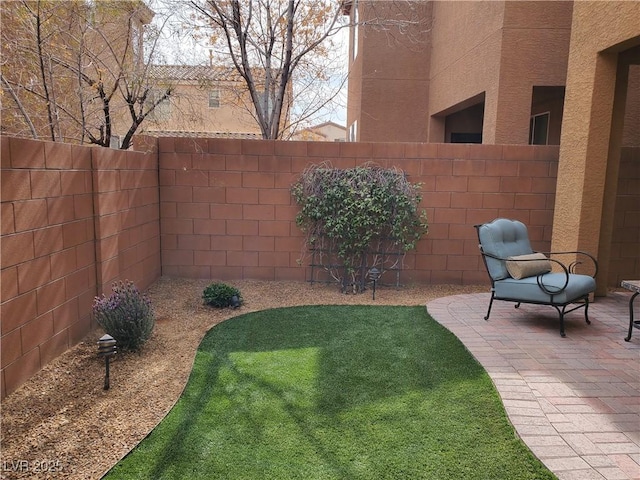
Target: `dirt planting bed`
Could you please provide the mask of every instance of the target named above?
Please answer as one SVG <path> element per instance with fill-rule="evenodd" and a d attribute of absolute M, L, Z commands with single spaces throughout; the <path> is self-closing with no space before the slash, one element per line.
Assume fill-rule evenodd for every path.
<path fill-rule="evenodd" d="M 432 299 L 453 294 L 489 291 L 487 286 L 461 286 L 439 285 L 434 286 L 378 287 L 374 302 L 369 291 L 358 295 L 344 295 L 333 285 L 281 282 L 238 281 L 229 283 L 241 291 L 244 301 L 242 308 L 217 310 L 202 305 L 201 294 L 210 281 L 162 278 L 149 289 L 157 320 L 154 333 L 140 353 L 117 354 L 111 362 L 111 389 L 103 391 L 104 361 L 97 357 L 97 339 L 105 332 L 95 331 L 82 342 L 51 363 L 3 401 L 1 406 L 2 478 L 98 479 L 133 448 L 162 420 L 178 399 L 186 384 L 197 347 L 207 330 L 219 323 L 232 317 L 254 311 L 277 307 L 318 304 L 349 304 L 422 305 Z"/>

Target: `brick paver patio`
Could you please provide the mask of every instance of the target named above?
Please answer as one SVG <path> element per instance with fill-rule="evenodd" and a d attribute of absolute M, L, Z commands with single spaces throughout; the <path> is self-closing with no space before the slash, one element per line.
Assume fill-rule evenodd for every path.
<path fill-rule="evenodd" d="M 624 342 L 628 327 L 628 300 L 631 294 L 613 293 L 605 298 L 599 298 L 588 307 L 592 325 L 586 325 L 582 309 L 568 314 L 565 319 L 566 338 L 560 338 L 557 312 L 550 306 L 523 305 L 516 311 L 512 303 L 495 301 L 489 321 L 484 320 L 489 299 L 489 293 L 444 297 L 428 303 L 427 308 L 432 317 L 455 334 L 487 370 L 502 398 L 508 415 L 517 432 L 537 457 L 562 480 L 607 480 L 640 479 L 640 328 L 635 330 L 630 342 Z"/>

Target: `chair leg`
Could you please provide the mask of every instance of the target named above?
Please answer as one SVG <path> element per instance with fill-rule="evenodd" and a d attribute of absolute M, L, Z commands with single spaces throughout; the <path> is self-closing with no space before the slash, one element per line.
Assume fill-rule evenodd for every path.
<path fill-rule="evenodd" d="M 555 307 L 559 313 L 560 319 L 560 332 L 562 337 L 565 337 L 564 326 L 564 315 L 575 310 L 579 308 L 585 308 L 585 319 L 586 323 L 590 325 L 591 321 L 589 320 L 588 315 L 589 300 L 588 296 L 584 296 L 584 304 L 580 304 L 570 309 L 566 308 L 570 305 L 565 305 L 561 310 L 559 307 Z"/>
<path fill-rule="evenodd" d="M 629 301 L 629 317 L 630 319 L 629 324 L 629 328 L 627 337 L 625 337 L 625 341 L 630 341 L 632 334 L 633 329 L 635 325 L 636 325 L 638 321 L 634 319 L 634 315 L 633 304 L 635 299 L 639 294 L 640 292 L 635 292 L 631 297 Z"/>
<path fill-rule="evenodd" d="M 588 297 L 585 297 L 585 319 L 586 323 L 590 325 L 591 323 L 591 322 L 588 317 L 589 298 Z"/>
<path fill-rule="evenodd" d="M 490 302 L 489 304 L 487 313 L 485 317 L 484 318 L 485 322 L 489 318 L 495 293 L 492 289 Z"/>
<path fill-rule="evenodd" d="M 560 334 L 562 338 L 566 337 L 564 326 L 564 315 L 566 306 L 561 309 L 561 308 L 555 305 L 551 305 L 555 308 L 559 315 L 560 327 Z"/>

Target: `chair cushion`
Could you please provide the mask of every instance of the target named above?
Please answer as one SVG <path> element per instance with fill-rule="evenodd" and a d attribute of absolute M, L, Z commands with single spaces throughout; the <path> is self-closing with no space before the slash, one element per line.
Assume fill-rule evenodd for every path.
<path fill-rule="evenodd" d="M 547 257 L 542 253 L 535 253 L 526 255 L 512 256 L 508 257 L 506 264 L 507 269 L 512 278 L 516 279 L 520 279 L 532 276 L 536 276 L 543 273 L 547 273 L 551 271 L 551 264 Z"/>
<path fill-rule="evenodd" d="M 529 254 L 533 253 L 529 240 L 527 228 L 522 222 L 508 219 L 501 218 L 488 223 L 481 225 L 478 230 L 478 234 L 480 243 L 484 252 L 505 259 L 510 256 L 515 256 Z M 511 277 L 507 269 L 505 260 L 499 260 L 489 257 L 485 257 L 489 274 L 493 280 L 499 280 Z"/>
<path fill-rule="evenodd" d="M 507 278 L 494 282 L 495 296 L 499 299 L 527 302 L 548 303 L 561 305 L 573 302 L 587 294 L 594 292 L 596 287 L 595 279 L 588 275 L 574 274 L 569 274 L 569 281 L 566 288 L 559 293 L 552 295 L 543 291 L 538 285 L 536 276 L 529 277 L 521 279 Z M 564 273 L 548 273 L 541 276 L 541 282 L 548 290 L 555 291 L 559 291 L 565 283 L 566 277 Z"/>

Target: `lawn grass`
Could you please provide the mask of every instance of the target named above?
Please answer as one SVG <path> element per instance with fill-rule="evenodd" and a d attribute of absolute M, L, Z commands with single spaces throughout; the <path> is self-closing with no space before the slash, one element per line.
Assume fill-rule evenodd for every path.
<path fill-rule="evenodd" d="M 489 377 L 454 335 L 432 320 L 423 307 L 354 306 L 311 306 L 276 309 L 242 315 L 216 326 L 204 338 L 198 350 L 190 380 L 181 399 L 162 423 L 107 475 L 106 479 L 429 479 L 556 479 L 515 435 Z"/>

